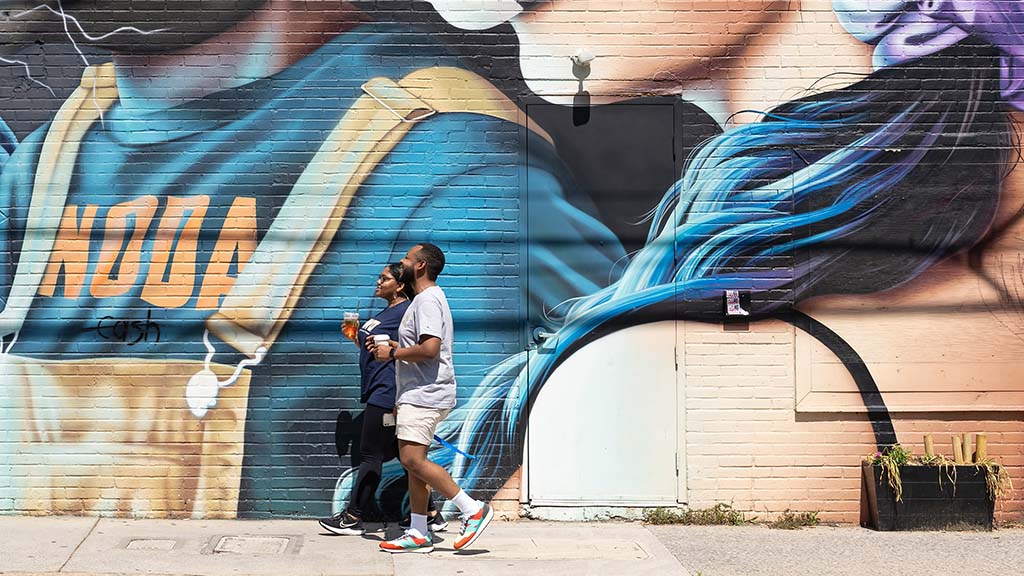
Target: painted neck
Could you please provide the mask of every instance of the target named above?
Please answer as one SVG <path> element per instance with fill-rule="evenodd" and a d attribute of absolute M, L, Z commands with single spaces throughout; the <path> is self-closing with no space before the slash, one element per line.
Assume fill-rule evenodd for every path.
<path fill-rule="evenodd" d="M 362 20 L 361 13 L 346 2 L 332 4 L 335 8 L 310 11 L 295 6 L 295 0 L 272 0 L 229 30 L 180 51 L 162 54 L 115 54 L 113 58 L 116 68 L 120 104 L 126 111 L 144 113 L 167 109 L 221 91 L 238 87 L 280 72 L 321 46 L 333 37 L 359 24 Z"/>
<path fill-rule="evenodd" d="M 765 112 L 781 104 L 807 95 L 813 84 L 819 90 L 830 91 L 855 83 L 871 72 L 873 47 L 844 32 L 832 13 L 830 0 L 801 0 L 800 9 L 782 13 L 780 21 L 760 34 L 749 37 L 734 63 L 719 63 L 707 75 L 712 94 L 723 98 L 708 112 L 732 116 L 732 123 L 741 124 L 762 120 L 760 114 L 742 112 L 746 110 Z M 811 78 L 797 72 L 809 62 L 812 58 Z M 826 50 L 815 50 L 815 46 L 825 46 Z"/>

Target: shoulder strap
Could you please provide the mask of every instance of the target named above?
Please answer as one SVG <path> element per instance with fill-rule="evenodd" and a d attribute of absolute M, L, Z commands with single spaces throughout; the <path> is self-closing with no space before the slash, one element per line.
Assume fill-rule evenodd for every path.
<path fill-rule="evenodd" d="M 117 91 L 113 65 L 109 63 L 86 68 L 79 86 L 65 102 L 57 113 L 45 137 L 38 161 L 24 233 L 14 279 L 3 311 L 0 315 L 0 337 L 5 338 L 20 331 L 39 286 L 52 249 L 61 220 L 80 144 L 90 128 L 117 99 Z"/>
<path fill-rule="evenodd" d="M 469 71 L 456 68 L 436 67 L 415 71 L 397 83 L 387 78 L 374 78 L 363 86 L 363 94 L 331 133 L 298 180 L 274 221 L 215 314 L 207 320 L 207 330 L 245 355 L 260 358 L 271 347 L 290 316 L 309 278 L 333 239 L 356 192 L 377 165 L 403 138 L 415 124 L 440 113 L 472 113 L 494 117 L 524 126 L 550 142 L 550 136 L 528 119 L 523 111 L 485 79 Z"/>

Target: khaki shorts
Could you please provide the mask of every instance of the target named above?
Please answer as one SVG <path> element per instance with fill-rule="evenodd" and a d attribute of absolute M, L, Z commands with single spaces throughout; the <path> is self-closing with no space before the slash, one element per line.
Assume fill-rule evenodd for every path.
<path fill-rule="evenodd" d="M 445 419 L 451 410 L 446 408 L 436 408 L 424 407 L 408 404 L 399 404 L 397 410 L 396 435 L 398 439 L 426 446 L 431 445 L 438 424 Z"/>

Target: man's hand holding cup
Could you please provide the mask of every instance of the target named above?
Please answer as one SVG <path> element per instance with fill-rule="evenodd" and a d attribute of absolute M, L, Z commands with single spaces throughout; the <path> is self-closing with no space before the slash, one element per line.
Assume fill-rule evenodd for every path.
<path fill-rule="evenodd" d="M 375 347 L 374 351 L 375 357 L 377 361 L 384 362 L 393 359 L 394 350 L 397 349 L 397 343 L 390 340 L 389 336 L 385 335 L 374 335 L 373 339 L 373 343 Z"/>

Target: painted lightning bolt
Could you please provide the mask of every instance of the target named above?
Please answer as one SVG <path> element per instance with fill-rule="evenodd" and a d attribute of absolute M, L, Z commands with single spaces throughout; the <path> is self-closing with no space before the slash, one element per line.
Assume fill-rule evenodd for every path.
<path fill-rule="evenodd" d="M 57 0 L 57 9 L 45 4 L 37 6 L 14 15 L 14 19 L 20 18 L 40 10 L 45 10 L 60 18 L 62 22 L 65 35 L 86 67 L 91 64 L 76 40 L 69 26 L 69 22 L 74 24 L 80 34 L 86 39 L 93 42 L 100 41 L 118 33 L 129 32 L 144 35 L 150 35 L 166 31 L 168 29 L 143 30 L 133 26 L 120 27 L 106 34 L 95 36 L 89 34 L 81 24 L 79 20 L 65 12 L 61 0 Z M 55 96 L 54 92 L 50 87 L 35 79 L 31 75 L 27 64 L 19 61 L 12 61 L 0 57 L 0 61 L 23 65 L 29 75 L 29 79 L 47 88 Z M 101 123 L 104 123 L 104 112 L 96 98 L 96 77 L 93 81 L 93 104 L 99 113 Z"/>
<path fill-rule="evenodd" d="M 35 78 L 32 74 L 29 65 L 25 62 L 20 60 L 10 59 L 0 56 L 0 62 L 12 65 L 19 65 L 24 68 L 26 76 L 30 81 L 45 88 L 56 98 L 56 93 L 50 86 Z"/>
<path fill-rule="evenodd" d="M 46 10 L 59 17 L 64 21 L 65 31 L 71 41 L 74 42 L 70 32 L 66 26 L 69 21 L 73 23 L 83 37 L 90 41 L 101 41 L 111 36 L 119 33 L 128 32 L 136 33 L 142 35 L 149 35 L 164 32 L 170 30 L 166 28 L 151 30 L 143 30 L 133 26 L 126 26 L 118 28 L 106 34 L 95 36 L 91 35 L 84 29 L 79 20 L 72 16 L 65 13 L 60 0 L 57 1 L 58 8 L 57 10 L 48 5 L 40 5 L 16 14 L 12 18 L 16 19 L 40 10 Z"/>

